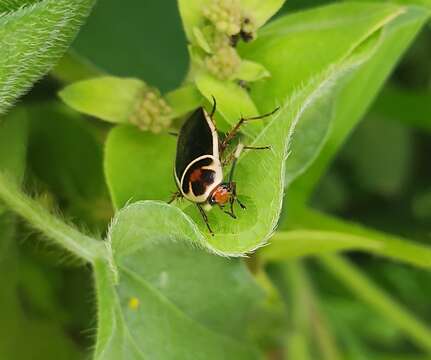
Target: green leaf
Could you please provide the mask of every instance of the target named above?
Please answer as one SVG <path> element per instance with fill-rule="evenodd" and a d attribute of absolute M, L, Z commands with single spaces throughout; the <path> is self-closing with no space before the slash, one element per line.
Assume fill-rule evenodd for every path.
<path fill-rule="evenodd" d="M 146 87 L 143 81 L 136 79 L 120 78 L 109 76 L 105 76 L 77 82 L 70 85 L 63 89 L 59 94 L 60 98 L 70 107 L 80 112 L 114 123 L 127 123 L 131 115 L 135 110 L 142 94 Z"/>
<path fill-rule="evenodd" d="M 241 117 L 251 117 L 259 115 L 257 108 L 247 92 L 234 82 L 225 82 L 218 79 L 209 74 L 201 73 L 195 79 L 196 85 L 203 96 L 211 103 L 213 102 L 213 96 L 217 102 L 217 111 L 228 124 L 233 125 L 237 123 Z M 241 130 L 248 135 L 256 135 L 263 125 L 257 122 L 248 124 Z"/>
<path fill-rule="evenodd" d="M 0 4 L 0 12 L 11 12 L 16 10 L 24 6 L 30 5 L 39 1 L 41 0 L 3 0 Z"/>
<path fill-rule="evenodd" d="M 209 45 L 207 40 L 205 37 L 204 33 L 198 27 L 194 27 L 193 30 L 193 34 L 196 41 L 196 42 L 200 48 L 206 52 L 206 53 L 211 54 L 212 52 L 211 46 Z"/>
<path fill-rule="evenodd" d="M 322 158 L 321 151 L 334 151 L 330 143 L 341 140 L 337 134 L 344 128 L 343 137 L 364 111 L 398 58 L 428 16 L 428 12 L 414 8 L 405 8 L 389 4 L 343 3 L 314 9 L 285 17 L 265 27 L 260 34 L 258 39 L 249 46 L 243 46 L 241 55 L 263 64 L 271 73 L 271 78 L 252 87 L 252 96 L 259 108 L 268 111 L 282 99 L 292 94 L 299 85 L 338 59 L 342 59 L 352 53 L 369 52 L 370 58 L 355 70 L 352 76 L 339 86 L 335 94 L 327 94 L 329 105 L 322 100 L 322 113 L 316 107 L 315 114 L 310 114 L 308 121 L 304 120 L 298 124 L 291 148 L 292 150 L 287 162 L 287 168 L 291 167 L 297 170 L 288 173 L 287 185 L 308 168 L 318 156 Z M 295 197 L 300 194 L 300 198 L 290 202 L 304 201 L 305 186 L 308 194 L 312 187 L 306 180 L 307 174 L 288 192 Z M 386 71 L 382 72 L 380 59 L 384 59 Z M 312 168 L 324 167 L 319 161 Z M 317 178 L 317 173 L 313 178 L 313 186 Z M 372 71 L 379 72 L 375 76 Z M 277 56 L 272 55 L 271 49 Z"/>
<path fill-rule="evenodd" d="M 351 131 L 363 115 L 395 64 L 397 60 L 429 17 L 429 11 L 415 7 L 400 7 L 396 8 L 388 4 L 347 4 L 330 6 L 329 9 L 337 10 L 339 6 L 352 10 L 357 6 L 361 7 L 373 17 L 380 12 L 385 12 L 392 9 L 385 18 L 380 32 L 376 34 L 378 36 L 374 51 L 370 59 L 357 69 L 339 91 L 333 106 L 335 110 L 331 122 L 331 132 L 318 156 L 304 174 L 294 182 L 289 190 L 290 204 L 303 205 L 332 158 Z M 302 53 L 301 59 L 307 59 L 311 57 L 312 61 L 321 61 L 319 59 L 325 59 L 326 55 L 313 56 Z M 277 78 L 277 74 L 273 72 L 273 68 L 263 61 L 263 63 L 273 75 L 269 81 Z M 279 87 L 280 94 L 290 91 L 290 83 L 283 91 L 281 81 Z M 367 15 L 359 16 L 360 12 L 351 15 L 359 20 L 367 18 Z M 330 42 L 342 48 L 342 39 L 336 40 Z M 342 12 L 336 12 L 332 18 L 333 22 Z M 330 53 L 330 45 L 321 50 Z M 311 65 L 304 69 L 307 73 L 311 73 Z M 346 20 L 347 13 L 343 18 L 342 23 Z M 313 10 L 305 13 L 313 13 L 318 10 Z M 299 34 L 294 35 L 301 41 Z M 324 12 L 324 7 L 319 10 Z M 300 66 L 298 72 L 302 71 Z M 330 30 L 325 29 L 325 33 Z M 349 33 L 346 29 L 344 33 Z"/>
<path fill-rule="evenodd" d="M 172 91 L 165 94 L 165 98 L 167 102 L 173 111 L 173 117 L 177 118 L 184 115 L 202 105 L 203 99 L 201 95 L 197 89 L 194 85 L 186 85 L 184 86 Z"/>
<path fill-rule="evenodd" d="M 238 71 L 231 77 L 234 79 L 238 79 L 243 80 L 249 82 L 257 81 L 270 76 L 269 71 L 265 67 L 258 63 L 246 60 L 243 60 L 240 65 Z"/>
<path fill-rule="evenodd" d="M 271 78 L 264 82 L 256 83 L 252 88 L 251 94 L 259 108 L 266 112 L 270 110 L 290 96 L 302 85 L 333 64 L 343 60 L 355 51 L 374 34 L 405 12 L 404 8 L 391 4 L 350 3 L 346 2 L 313 9 L 282 17 L 264 27 L 259 33 L 259 37 L 250 44 L 243 44 L 240 48 L 240 52 L 243 57 L 262 64 L 271 74 Z"/>
<path fill-rule="evenodd" d="M 97 77 L 105 75 L 105 74 L 87 59 L 83 57 L 74 51 L 70 49 L 59 61 L 55 67 L 51 70 L 50 75 L 56 78 L 60 81 L 64 83 L 72 83 Z"/>
<path fill-rule="evenodd" d="M 176 188 L 173 178 L 173 167 L 176 144 L 176 138 L 170 135 L 157 135 L 147 132 L 143 132 L 132 126 L 119 126 L 110 131 L 105 147 L 105 174 L 114 206 L 118 209 L 122 207 L 129 201 L 146 200 L 158 200 L 163 199 L 168 200 Z"/>
<path fill-rule="evenodd" d="M 334 98 L 338 92 L 338 88 L 334 88 L 332 92 L 327 93 L 322 97 L 309 109 L 303 113 L 301 120 L 297 125 L 292 135 L 292 139 L 289 154 L 286 160 L 286 187 L 299 176 L 306 171 L 318 155 L 325 143 L 330 133 L 332 116 L 334 109 Z"/>
<path fill-rule="evenodd" d="M 207 7 L 214 2 L 210 0 L 178 0 L 178 4 L 185 32 L 190 42 L 194 43 L 194 28 L 202 26 L 204 23 L 203 11 L 204 7 Z M 286 0 L 268 0 L 264 1 L 254 0 L 239 0 L 240 6 L 244 13 L 252 18 L 257 27 L 261 26 L 279 10 L 285 1 Z"/>
<path fill-rule="evenodd" d="M 93 4 L 92 0 L 43 0 L 32 5 L 17 9 L 0 17 L 0 64 L 0 113 L 4 112 L 14 100 L 29 88 L 34 82 L 48 71 L 63 54 L 90 10 Z"/>
<path fill-rule="evenodd" d="M 165 359 L 187 359 L 192 353 L 194 358 L 205 359 L 252 359 L 258 356 L 244 338 L 247 314 L 262 294 L 241 260 L 230 260 L 212 255 L 201 248 L 202 237 L 194 224 L 179 210 L 162 203 L 148 201 L 135 203 L 118 212 L 108 234 L 118 274 L 119 283 L 115 285 L 109 268 L 104 263 L 97 263 L 95 268 L 99 308 L 99 329 L 95 359 L 139 359 L 159 357 Z"/>
<path fill-rule="evenodd" d="M 202 12 L 204 6 L 208 5 L 211 2 L 208 0 L 178 0 L 178 5 L 181 17 L 183 24 L 184 30 L 189 41 L 192 42 L 194 34 L 193 31 L 194 28 L 199 28 L 203 23 L 203 16 Z"/>

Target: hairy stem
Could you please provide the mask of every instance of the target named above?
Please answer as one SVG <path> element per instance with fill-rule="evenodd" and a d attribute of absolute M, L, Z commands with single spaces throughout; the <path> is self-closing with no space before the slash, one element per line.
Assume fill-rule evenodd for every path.
<path fill-rule="evenodd" d="M 431 268 L 431 247 L 426 246 L 394 235 L 387 234 L 329 216 L 310 209 L 294 212 L 289 219 L 288 230 L 277 232 L 272 238 L 270 247 L 263 248 L 260 252 L 263 261 L 277 261 L 314 255 L 356 250 L 364 251 L 383 256 L 419 267 L 426 268 Z"/>
<path fill-rule="evenodd" d="M 45 208 L 22 192 L 16 184 L 6 175 L 0 172 L 0 199 L 8 208 L 22 217 L 35 228 L 62 247 L 78 257 L 88 262 L 93 263 L 96 258 L 106 258 L 108 254 L 103 243 L 92 238 L 84 234 L 67 224 L 57 217 L 48 212 Z"/>

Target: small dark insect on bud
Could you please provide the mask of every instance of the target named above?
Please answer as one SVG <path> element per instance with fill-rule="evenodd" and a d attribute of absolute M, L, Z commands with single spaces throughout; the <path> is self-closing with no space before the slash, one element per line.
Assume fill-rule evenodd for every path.
<path fill-rule="evenodd" d="M 236 81 L 236 82 L 240 87 L 244 89 L 248 92 L 251 90 L 248 82 L 244 80 L 239 79 L 237 80 Z"/>
<path fill-rule="evenodd" d="M 238 42 L 239 41 L 241 37 L 240 33 L 233 35 L 230 37 L 230 46 L 235 48 L 237 46 Z"/>
<path fill-rule="evenodd" d="M 255 31 L 256 29 L 254 23 L 251 18 L 247 17 L 245 17 L 242 22 L 241 31 L 240 30 L 240 35 L 244 42 L 248 42 L 254 39 Z"/>
<path fill-rule="evenodd" d="M 231 47 L 236 47 L 240 39 L 241 39 L 245 42 L 249 42 L 254 39 L 254 34 L 252 30 L 252 24 L 250 19 L 249 18 L 245 18 L 242 23 L 242 27 L 239 33 L 230 36 L 230 43 Z"/>
<path fill-rule="evenodd" d="M 248 42 L 252 40 L 253 40 L 254 36 L 253 33 L 249 32 L 244 32 L 246 31 L 241 30 L 240 35 L 243 40 L 243 41 Z"/>

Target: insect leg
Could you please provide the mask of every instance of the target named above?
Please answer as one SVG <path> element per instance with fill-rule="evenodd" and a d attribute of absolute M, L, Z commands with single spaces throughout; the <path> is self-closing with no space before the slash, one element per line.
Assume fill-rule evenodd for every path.
<path fill-rule="evenodd" d="M 232 164 L 229 175 L 228 180 L 229 183 L 233 183 L 233 178 L 237 163 L 239 157 L 241 153 L 244 148 L 244 145 L 241 143 L 239 143 L 236 149 L 233 154 L 232 159 Z"/>
<path fill-rule="evenodd" d="M 217 105 L 215 97 L 212 95 L 213 102 L 213 106 L 210 114 L 210 118 L 213 119 L 214 113 L 215 115 Z"/>
<path fill-rule="evenodd" d="M 233 211 L 233 202 L 234 201 L 230 200 L 230 211 L 228 211 L 224 210 L 224 212 L 230 216 L 235 219 L 237 218 Z"/>
<path fill-rule="evenodd" d="M 220 145 L 220 153 L 224 153 L 223 152 L 228 145 L 231 140 L 236 136 L 241 126 L 246 122 L 250 121 L 259 120 L 270 116 L 277 112 L 279 110 L 279 106 L 272 111 L 266 114 L 265 114 L 258 116 L 245 118 L 241 117 L 241 118 L 238 122 L 231 130 L 226 136 L 223 140 Z"/>
<path fill-rule="evenodd" d="M 271 148 L 270 144 L 269 146 L 244 146 L 244 149 L 249 150 L 267 150 L 271 149 Z"/>
<path fill-rule="evenodd" d="M 173 193 L 171 198 L 168 202 L 168 204 L 170 204 L 174 201 L 178 199 L 181 199 L 183 196 L 181 192 L 177 191 L 178 192 Z"/>
<path fill-rule="evenodd" d="M 197 206 L 204 221 L 211 235 L 214 236 L 214 234 L 209 224 L 208 218 L 207 214 L 206 214 L 204 209 L 202 208 L 200 204 L 196 203 Z"/>
<path fill-rule="evenodd" d="M 231 203 L 231 207 L 233 210 L 233 204 L 236 200 L 242 209 L 246 209 L 246 207 L 239 199 L 237 195 L 236 188 L 236 183 L 234 182 L 232 182 L 232 194 Z"/>
<path fill-rule="evenodd" d="M 231 214 L 236 218 L 233 211 L 233 206 L 235 201 L 237 201 L 241 208 L 245 210 L 246 207 L 238 198 L 236 190 L 236 184 L 233 180 L 234 174 L 239 156 L 244 148 L 244 145 L 240 143 L 241 144 L 238 144 L 237 148 L 234 153 L 234 157 L 232 163 L 232 164 L 229 175 L 228 181 L 230 185 L 231 189 L 232 195 L 230 202 Z"/>
<path fill-rule="evenodd" d="M 231 193 L 231 196 L 229 200 L 229 211 L 223 210 L 223 208 L 221 206 L 220 208 L 227 214 L 233 218 L 236 219 L 237 217 L 234 212 L 234 204 L 236 197 L 236 183 L 234 182 L 230 182 L 229 185 Z"/>

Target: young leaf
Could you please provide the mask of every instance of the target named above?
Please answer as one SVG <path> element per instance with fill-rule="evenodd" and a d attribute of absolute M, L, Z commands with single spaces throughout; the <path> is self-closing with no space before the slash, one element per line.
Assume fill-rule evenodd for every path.
<path fill-rule="evenodd" d="M 251 61 L 247 60 L 243 60 L 240 65 L 238 71 L 233 75 L 232 80 L 239 79 L 248 82 L 252 82 L 263 79 L 270 76 L 270 72 L 262 65 L 258 63 Z"/>
<path fill-rule="evenodd" d="M 203 15 L 202 11 L 204 6 L 209 4 L 209 0 L 178 0 L 178 5 L 182 20 L 184 29 L 187 37 L 190 42 L 192 42 L 194 36 L 193 29 L 200 26 L 203 22 Z"/>
<path fill-rule="evenodd" d="M 117 213 L 108 235 L 118 274 L 119 284 L 114 284 L 111 271 L 106 264 L 97 263 L 95 268 L 99 308 L 99 330 L 95 359 L 139 359 L 159 357 L 165 359 L 188 358 L 192 353 L 194 358 L 211 359 L 252 359 L 257 357 L 255 350 L 247 344 L 244 338 L 247 314 L 262 294 L 242 262 L 238 260 L 229 260 L 209 254 L 201 248 L 202 237 L 198 229 L 180 210 L 162 203 L 148 201 L 131 204 Z"/>
<path fill-rule="evenodd" d="M 77 82 L 70 85 L 59 92 L 60 98 L 70 107 L 80 112 L 114 123 L 128 123 L 130 117 L 135 110 L 142 94 L 146 87 L 145 83 L 141 80 L 129 78 L 121 78 L 109 76 L 104 76 Z"/>
<path fill-rule="evenodd" d="M 374 27 L 376 31 L 380 28 L 370 40 L 374 39 L 374 49 L 368 61 L 364 62 L 341 87 L 338 92 L 333 105 L 333 116 L 330 121 L 331 131 L 330 135 L 322 134 L 322 138 L 328 136 L 321 151 L 314 155 L 315 160 L 306 173 L 293 183 L 289 191 L 291 203 L 304 203 L 331 159 L 363 114 L 401 55 L 430 15 L 429 11 L 416 7 L 397 7 L 387 4 L 352 4 L 346 3 L 308 11 L 309 15 L 315 14 L 315 18 L 324 11 L 335 11 L 331 19 L 335 19 L 344 12 L 337 12 L 343 8 L 349 12 L 364 6 L 363 11 L 373 17 L 378 13 L 387 14 Z M 275 82 L 266 90 L 273 91 L 276 98 L 292 91 L 291 84 L 295 88 L 297 73 L 303 71 L 306 76 L 312 72 L 314 62 L 325 60 L 331 49 L 332 41 L 322 49 L 315 47 L 315 52 L 322 51 L 322 55 L 316 56 L 304 52 L 295 60 L 296 54 L 306 50 L 306 46 L 296 49 L 289 57 L 293 61 L 291 73 L 292 81 L 284 80 L 274 72 L 280 67 L 276 64 L 268 64 L 272 60 L 269 56 L 263 61 L 257 50 L 251 59 L 263 63 L 273 75 L 267 82 Z M 297 27 L 296 37 L 302 45 L 301 33 L 306 31 L 309 26 Z M 356 12 L 353 16 L 352 22 L 365 20 L 369 15 L 359 17 Z M 331 30 L 329 23 L 327 28 L 322 28 L 318 35 L 324 35 Z M 294 156 L 303 152 L 299 150 L 292 153 L 288 161 L 293 161 Z M 260 89 L 257 85 L 255 96 L 262 94 L 265 89 Z M 273 107 L 273 101 L 269 100 L 264 109 Z M 338 22 L 340 27 L 348 18 L 346 13 L 342 21 Z M 311 59 L 309 64 L 303 61 L 299 64 L 298 59 Z M 341 49 L 344 40 L 339 39 L 337 47 Z M 303 131 L 312 133 L 315 129 L 308 127 Z M 350 31 L 339 29 L 346 36 Z M 295 40 L 289 40 L 293 42 L 291 47 L 295 44 Z M 292 30 L 295 24 L 292 20 Z M 262 41 L 263 35 L 257 41 Z M 284 66 L 288 69 L 288 62 Z M 298 129 L 302 126 L 300 122 Z"/>
<path fill-rule="evenodd" d="M 33 82 L 46 73 L 62 55 L 73 38 L 92 6 L 93 0 L 44 0 L 31 5 L 17 9 L 12 12 L 3 14 L 0 18 L 0 66 L 0 113 L 4 112 L 11 103 L 31 86 Z"/>
<path fill-rule="evenodd" d="M 115 128 L 109 133 L 105 150 L 105 173 L 114 206 L 118 209 L 123 207 L 129 201 L 133 202 L 139 200 L 158 200 L 163 199 L 168 201 L 171 195 L 177 189 L 172 180 L 176 141 L 175 137 L 171 135 L 157 135 L 147 132 L 143 132 L 132 126 L 120 126 Z"/>
<path fill-rule="evenodd" d="M 217 110 L 222 116 L 225 121 L 232 126 L 236 124 L 241 117 L 251 117 L 259 115 L 257 108 L 247 92 L 237 84 L 233 82 L 225 82 L 205 73 L 201 73 L 195 78 L 196 85 L 203 96 L 211 103 L 213 103 L 213 96 L 217 102 Z M 262 128 L 262 124 L 254 122 L 248 125 L 241 130 L 248 135 L 256 135 Z"/>
<path fill-rule="evenodd" d="M 320 110 L 317 108 L 299 123 L 292 141 L 291 152 L 287 161 L 287 185 L 304 172 L 313 163 L 328 139 L 335 116 L 339 116 L 339 109 L 339 97 L 346 97 L 355 90 L 348 87 L 352 80 L 371 66 L 383 50 L 383 45 L 390 47 L 399 47 L 399 42 L 393 41 L 394 37 L 389 36 L 390 32 L 405 33 L 409 30 L 402 25 L 406 21 L 417 31 L 417 26 L 425 20 L 426 13 L 413 8 L 406 10 L 401 7 L 389 4 L 344 3 L 323 7 L 284 17 L 266 26 L 261 32 L 257 40 L 249 45 L 242 47 L 241 56 L 263 64 L 271 74 L 271 78 L 252 86 L 251 95 L 260 110 L 269 111 L 282 99 L 291 95 L 299 85 L 335 62 L 355 53 L 368 53 L 369 59 L 356 69 L 353 75 L 331 92 L 326 93 L 327 100 L 321 100 Z M 363 109 L 367 103 L 358 100 L 360 96 L 352 96 L 351 100 Z M 396 57 L 385 56 L 385 61 L 388 68 L 395 62 Z M 373 77 L 373 86 L 378 86 L 384 79 L 379 76 L 375 82 Z M 364 79 L 357 86 L 370 85 Z"/>
<path fill-rule="evenodd" d="M 59 60 L 59 61 L 55 67 L 51 70 L 50 75 L 51 75 L 60 81 L 67 84 L 89 79 L 105 75 L 103 72 L 87 59 L 71 49 Z"/>
<path fill-rule="evenodd" d="M 205 7 L 209 7 L 211 4 L 216 2 L 209 0 L 178 0 L 178 4 L 182 19 L 185 32 L 190 42 L 195 43 L 194 38 L 193 29 L 200 26 L 204 23 L 203 11 Z M 279 10 L 285 1 L 286 0 L 268 0 L 264 1 L 254 0 L 239 0 L 238 3 L 245 16 L 249 16 L 252 20 L 257 28 L 261 26 Z M 231 3 L 236 4 L 233 0 Z M 229 0 L 225 3 L 229 4 Z"/>
<path fill-rule="evenodd" d="M 184 115 L 192 111 L 198 107 L 202 105 L 203 99 L 201 95 L 197 89 L 194 85 L 187 85 L 172 91 L 165 94 L 165 98 L 170 107 L 172 108 L 174 118 L 179 117 Z"/>

